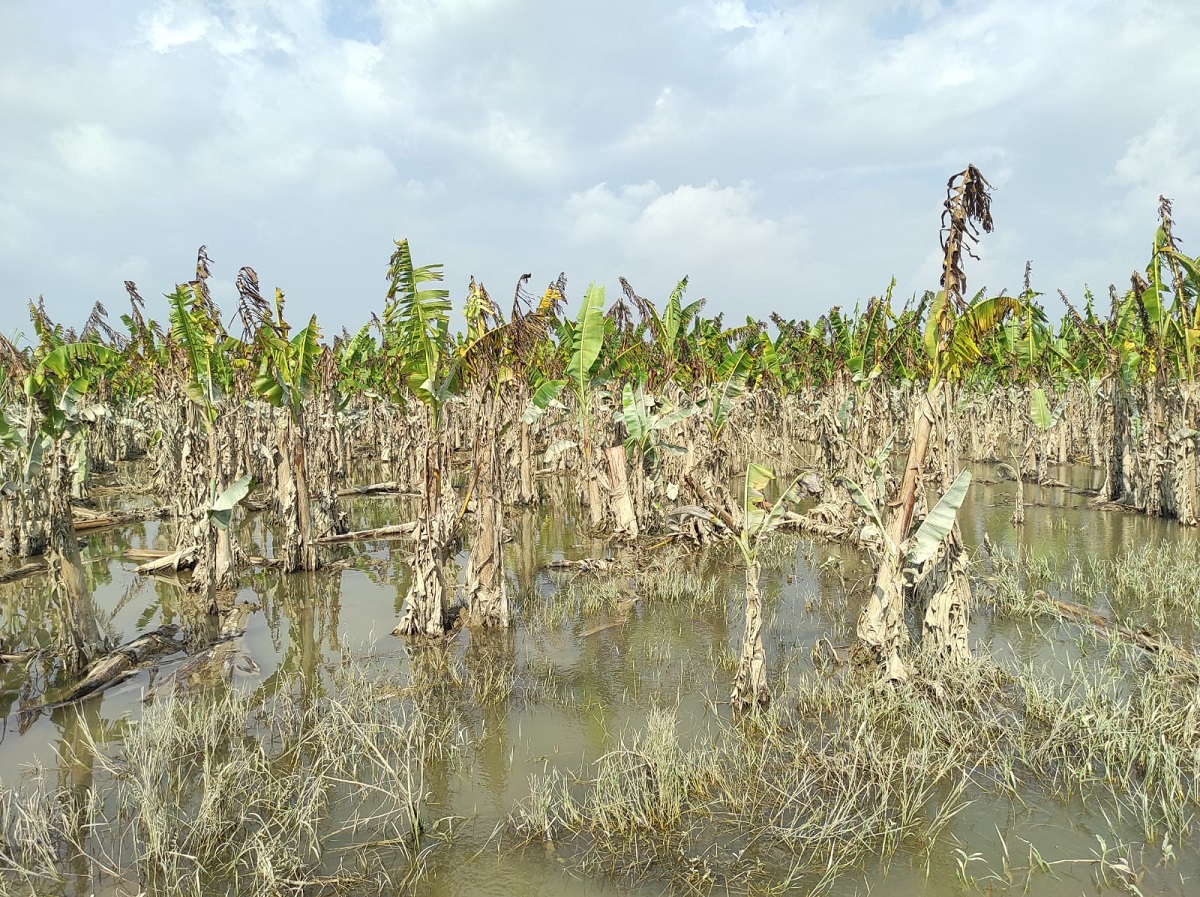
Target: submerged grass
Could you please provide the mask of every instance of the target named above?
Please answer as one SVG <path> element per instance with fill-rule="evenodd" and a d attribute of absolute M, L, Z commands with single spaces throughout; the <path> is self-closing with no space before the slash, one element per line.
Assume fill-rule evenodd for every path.
<path fill-rule="evenodd" d="M 156 702 L 130 730 L 120 756 L 109 758 L 96 748 L 81 784 L 51 788 L 43 774 L 20 789 L 0 792 L 0 854 L 4 862 L 0 892 L 57 893 L 68 878 L 90 880 L 94 888 L 112 880 L 130 892 L 274 894 L 303 893 L 316 888 L 339 893 L 373 893 L 419 879 L 432 842 L 430 833 L 445 827 L 431 818 L 426 780 L 432 767 L 448 762 L 462 746 L 451 717 L 425 713 L 420 696 L 402 700 L 382 670 L 345 666 L 334 673 L 335 696 L 288 695 L 261 704 L 235 690 Z"/>
<path fill-rule="evenodd" d="M 1200 619 L 1200 541 L 1182 540 L 1158 543 L 1132 549 L 1113 559 L 1091 557 L 1076 563 L 1073 579 L 1074 597 L 1082 603 L 1104 603 L 1117 618 L 1135 625 L 1151 624 L 1160 630 L 1171 628 L 1193 635 L 1196 621 Z"/>
<path fill-rule="evenodd" d="M 1136 829 L 1148 843 L 1177 844 L 1191 832 L 1199 801 L 1200 681 L 1165 658 L 1137 659 L 1116 641 L 1098 655 L 1050 669 L 1005 669 L 986 657 L 953 667 L 932 656 L 918 655 L 912 682 L 880 690 L 874 678 L 849 670 L 829 678 L 806 674 L 776 710 L 737 725 L 719 724 L 684 736 L 670 711 L 653 712 L 642 732 L 626 736 L 620 746 L 581 770 L 551 770 L 531 781 L 529 795 L 510 819 L 514 831 L 526 839 L 558 842 L 583 870 L 634 881 L 649 878 L 693 890 L 743 890 L 761 868 L 771 868 L 774 883 L 819 892 L 872 856 L 887 861 L 899 852 L 929 862 L 953 819 L 978 798 L 1021 801 L 1036 793 L 1108 819 L 1113 828 Z M 1116 876 L 1121 865 L 1107 853 L 1095 862 Z M 1014 885 L 1021 870 L 999 862 Z M 1031 860 L 1027 875 L 1042 868 Z"/>
<path fill-rule="evenodd" d="M 1127 626 L 1152 628 L 1160 632 L 1195 640 L 1197 622 L 1200 618 L 1200 541 L 1182 538 L 1178 541 L 1155 543 L 1134 548 L 1112 558 L 1090 556 L 1077 560 L 1066 570 L 1060 569 L 1047 558 L 1022 549 L 1011 555 L 992 548 L 989 555 L 991 574 L 987 580 L 983 601 L 1004 616 L 1035 616 L 1047 612 L 1040 591 L 1092 608 Z"/>

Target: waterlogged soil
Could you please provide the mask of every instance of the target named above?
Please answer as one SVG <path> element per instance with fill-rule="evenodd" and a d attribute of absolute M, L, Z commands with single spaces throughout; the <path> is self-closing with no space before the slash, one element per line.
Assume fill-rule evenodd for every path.
<path fill-rule="evenodd" d="M 616 575 L 548 570 L 549 560 L 606 556 L 612 549 L 579 533 L 569 515 L 548 511 L 513 513 L 506 559 L 517 620 L 510 635 L 471 647 L 468 633 L 460 633 L 448 649 L 458 692 L 459 750 L 439 768 L 426 770 L 428 839 L 419 893 L 439 895 L 577 895 L 689 893 L 703 890 L 704 874 L 686 887 L 585 870 L 569 837 L 550 845 L 513 834 L 510 818 L 530 796 L 531 780 L 557 770 L 571 778 L 639 731 L 652 707 L 675 710 L 681 740 L 704 739 L 728 713 L 728 691 L 741 633 L 741 573 L 733 552 L 680 563 L 690 595 L 654 596 L 662 573 L 646 560 Z M 1200 876 L 1200 842 L 1193 833 L 1184 844 L 1144 843 L 1140 827 L 1107 817 L 1100 807 L 1031 790 L 1011 796 L 980 794 L 955 817 L 930 851 L 916 848 L 865 863 L 838 878 L 828 893 L 961 894 L 972 877 L 978 890 L 1042 895 L 1115 894 L 1188 894 Z M 235 600 L 253 604 L 243 645 L 257 669 L 235 675 L 234 687 L 263 698 L 283 692 L 321 692 L 337 664 L 354 657 L 404 677 L 425 658 L 391 636 L 407 587 L 406 542 L 360 544 L 344 551 L 348 569 L 286 577 L 267 569 L 247 576 Z M 1047 590 L 1069 599 L 1071 567 L 1153 545 L 1185 544 L 1197 535 L 1170 522 L 1089 507 L 1087 491 L 1099 485 L 1088 468 L 1051 469 L 1067 487 L 1025 487 L 1026 523 L 1015 529 L 1010 521 L 1015 483 L 1001 481 L 990 467 L 980 466 L 962 515 L 964 537 L 972 551 L 984 541 L 1047 562 Z M 78 760 L 89 737 L 105 754 L 120 756 L 122 733 L 141 718 L 144 697 L 178 664 L 177 656 L 78 706 L 42 709 L 45 668 L 37 662 L 0 665 L 0 781 L 17 788 L 40 766 L 52 786 L 93 781 Z M 847 647 L 871 578 L 865 555 L 840 545 L 781 535 L 765 552 L 763 591 L 767 606 L 766 651 L 771 682 L 778 695 L 797 677 L 816 675 L 810 651 L 819 638 Z M 121 555 L 127 548 L 170 549 L 170 524 L 150 522 L 89 537 L 84 558 L 107 630 L 120 639 L 187 617 L 186 599 L 176 581 L 139 577 Z M 997 620 L 979 612 L 972 621 L 973 648 L 1004 660 L 1035 661 L 1054 671 L 1095 649 L 1073 624 Z M 0 586 L 0 617 L 5 644 L 50 644 L 44 575 Z M 366 528 L 409 519 L 409 505 L 400 498 L 355 499 L 352 528 Z M 770 893 L 787 872 L 783 860 L 777 870 L 767 863 L 734 884 L 735 892 Z M 70 893 L 139 893 L 139 885 L 81 878 Z M 270 554 L 271 533 L 252 519 L 240 536 L 251 554 Z M 1132 871 L 1123 877 L 1096 862 L 1114 844 Z M 707 844 L 691 844 L 694 861 L 722 862 Z"/>

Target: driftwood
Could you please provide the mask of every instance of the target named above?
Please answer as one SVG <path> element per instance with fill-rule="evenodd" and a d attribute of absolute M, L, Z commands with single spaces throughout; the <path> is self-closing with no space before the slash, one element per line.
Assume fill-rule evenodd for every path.
<path fill-rule="evenodd" d="M 577 560 L 561 559 L 551 560 L 544 565 L 544 569 L 555 570 L 571 570 L 588 573 L 597 572 L 608 572 L 617 568 L 618 564 L 615 560 L 606 558 L 586 558 Z"/>
<path fill-rule="evenodd" d="M 32 648 L 21 651 L 9 653 L 0 652 L 0 664 L 16 663 L 28 660 L 40 653 L 40 649 Z"/>
<path fill-rule="evenodd" d="M 156 560 L 168 556 L 169 552 L 159 550 L 143 549 L 135 549 L 131 548 L 126 550 L 122 555 L 125 560 L 143 562 Z"/>
<path fill-rule="evenodd" d="M 388 481 L 355 487 L 348 487 L 339 491 L 339 497 L 378 495 L 400 495 L 417 497 L 421 494 L 396 481 Z"/>
<path fill-rule="evenodd" d="M 246 604 L 237 604 L 224 616 L 219 636 L 204 649 L 183 659 L 177 668 L 153 687 L 143 700 L 151 701 L 173 696 L 185 688 L 204 688 L 227 684 L 236 673 L 257 674 L 261 669 L 246 649 L 244 639 L 245 625 L 253 607 Z"/>
<path fill-rule="evenodd" d="M 166 517 L 170 514 L 170 509 L 163 507 L 144 508 L 100 514 L 75 506 L 72 513 L 74 530 L 77 534 L 96 531 L 104 528 Z"/>
<path fill-rule="evenodd" d="M 1107 633 L 1113 633 L 1148 653 L 1161 653 L 1194 665 L 1200 665 L 1200 656 L 1189 650 L 1173 643 L 1140 630 L 1134 630 L 1120 624 L 1084 606 L 1052 597 L 1040 588 L 1033 593 L 1033 597 L 1061 618 L 1075 622 L 1085 624 Z"/>
<path fill-rule="evenodd" d="M 135 571 L 140 574 L 156 574 L 193 568 L 197 561 L 197 549 L 193 547 L 173 552 L 145 549 L 127 549 L 121 557 L 130 561 L 143 561 Z M 283 562 L 278 559 L 271 559 L 255 556 L 247 556 L 247 562 L 254 566 L 280 566 Z"/>
<path fill-rule="evenodd" d="M 320 538 L 315 541 L 321 544 L 329 544 L 356 541 L 367 541 L 394 538 L 410 538 L 416 533 L 417 523 L 401 523 L 368 530 L 357 531 Z"/>
<path fill-rule="evenodd" d="M 622 626 L 629 621 L 632 610 L 639 600 L 636 595 L 628 595 L 619 601 L 616 609 L 618 617 L 610 622 L 592 627 L 580 634 L 580 640 L 584 639 L 602 632 Z"/>
<path fill-rule="evenodd" d="M 73 686 L 67 694 L 49 707 L 65 706 L 106 690 L 135 674 L 147 664 L 181 649 L 183 644 L 176 640 L 179 627 L 169 624 L 144 634 L 98 658 L 89 665 L 82 680 Z"/>
<path fill-rule="evenodd" d="M 198 549 L 193 546 L 173 552 L 163 553 L 146 551 L 142 554 L 151 555 L 158 555 L 155 559 L 147 561 L 135 569 L 138 574 L 150 574 L 169 571 L 174 572 L 184 569 L 194 567 L 198 559 Z M 130 557 L 130 561 L 138 558 Z M 128 551 L 125 557 L 129 557 Z"/>

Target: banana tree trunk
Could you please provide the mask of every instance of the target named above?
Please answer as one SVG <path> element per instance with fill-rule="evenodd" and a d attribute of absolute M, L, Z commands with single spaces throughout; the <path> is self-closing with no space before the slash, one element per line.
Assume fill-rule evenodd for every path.
<path fill-rule="evenodd" d="M 883 665 L 887 680 L 900 681 L 907 678 L 907 670 L 900 656 L 900 648 L 909 640 L 903 620 L 903 596 L 900 546 L 908 534 L 920 486 L 931 433 L 937 416 L 936 410 L 941 399 L 941 388 L 939 384 L 930 390 L 919 401 L 914 422 L 912 439 L 899 494 L 898 505 L 888 528 L 893 551 L 885 550 L 880 562 L 872 594 L 858 621 L 857 636 Z"/>
<path fill-rule="evenodd" d="M 602 525 L 604 518 L 604 509 L 601 502 L 599 474 L 593 462 L 592 441 L 589 433 L 584 429 L 581 434 L 583 449 L 583 473 L 586 478 L 586 495 L 589 507 L 590 525 L 593 530 L 597 529 Z"/>
<path fill-rule="evenodd" d="M 453 493 L 444 479 L 450 476 L 449 465 L 444 463 L 448 454 L 442 446 L 443 434 L 435 432 L 432 420 L 425 432 L 425 467 L 423 479 L 423 497 L 417 523 L 410 584 L 401 618 L 392 635 L 401 636 L 421 636 L 435 638 L 445 634 L 446 588 L 442 573 L 442 567 L 447 557 L 447 545 L 454 518 Z"/>
<path fill-rule="evenodd" d="M 282 513 L 285 530 L 282 554 L 285 572 L 314 571 L 321 568 L 320 551 L 315 541 L 312 504 L 310 495 L 305 441 L 306 431 L 303 419 L 294 420 L 289 413 L 278 428 L 277 445 L 280 461 L 276 475 L 277 483 L 277 501 Z"/>
<path fill-rule="evenodd" d="M 953 661 L 962 661 L 969 658 L 969 614 L 970 586 L 966 571 L 965 554 L 957 522 L 948 538 L 949 543 L 939 571 L 942 577 L 940 585 L 930 598 L 926 610 L 923 628 L 923 638 L 946 658 Z"/>
<path fill-rule="evenodd" d="M 605 458 L 608 470 L 612 506 L 616 517 L 616 536 L 636 539 L 639 533 L 638 522 L 630 492 L 627 474 L 627 453 L 624 445 L 620 444 L 605 448 Z"/>
<path fill-rule="evenodd" d="M 520 459 L 520 502 L 526 505 L 534 503 L 537 497 L 535 489 L 533 471 L 533 460 L 531 436 L 531 429 L 529 424 L 522 422 L 520 426 L 520 439 L 519 443 Z"/>
<path fill-rule="evenodd" d="M 496 396 L 489 391 L 477 412 L 474 478 L 478 529 L 471 552 L 466 575 L 468 614 L 471 622 L 482 627 L 507 627 L 509 623 L 508 596 L 504 573 L 502 534 L 504 517 L 500 479 L 500 462 L 496 437 Z"/>
<path fill-rule="evenodd" d="M 763 621 L 762 616 L 762 601 L 759 583 L 761 565 L 756 561 L 745 566 L 745 625 L 740 659 L 731 695 L 731 703 L 736 713 L 743 713 L 755 707 L 765 709 L 770 706 L 771 696 L 766 680 L 765 655 L 762 638 Z"/>

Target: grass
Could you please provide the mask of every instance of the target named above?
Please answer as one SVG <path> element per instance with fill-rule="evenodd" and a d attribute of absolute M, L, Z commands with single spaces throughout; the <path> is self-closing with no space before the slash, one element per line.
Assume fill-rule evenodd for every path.
<path fill-rule="evenodd" d="M 1132 549 L 1113 559 L 1090 557 L 1076 565 L 1072 583 L 1076 599 L 1085 603 L 1105 604 L 1119 620 L 1135 625 L 1152 625 L 1161 631 L 1170 628 L 1192 632 L 1196 620 L 1200 618 L 1200 540 L 1181 540 L 1148 545 Z"/>
<path fill-rule="evenodd" d="M 1047 610 L 1037 594 L 1039 590 L 1093 608 L 1130 627 L 1150 627 L 1158 631 L 1195 637 L 1195 621 L 1200 620 L 1200 541 L 1182 537 L 1178 540 L 1138 546 L 1112 558 L 1088 556 L 1062 571 L 1047 558 L 1022 550 L 1010 555 L 993 549 L 990 555 L 990 569 L 984 601 L 1004 616 L 1037 616 Z"/>
<path fill-rule="evenodd" d="M 912 682 L 881 690 L 873 677 L 847 668 L 836 676 L 803 675 L 771 712 L 738 725 L 716 724 L 685 736 L 671 711 L 653 711 L 640 731 L 628 733 L 616 748 L 582 769 L 553 769 L 531 780 L 529 794 L 511 817 L 511 829 L 522 839 L 554 841 L 582 873 L 602 872 L 630 882 L 650 878 L 674 889 L 742 891 L 763 866 L 795 886 L 819 893 L 872 857 L 885 863 L 900 853 L 927 863 L 953 849 L 950 823 L 975 800 L 1022 801 L 1036 793 L 1109 821 L 1111 845 L 1133 833 L 1152 845 L 1178 843 L 1190 835 L 1200 802 L 1199 711 L 1196 675 L 1176 669 L 1166 658 L 1144 659 L 1119 642 L 1099 642 L 1095 654 L 1052 667 L 1005 669 L 986 657 L 954 668 L 935 657 L 917 654 Z M 978 878 L 968 867 L 1004 870 L 1008 885 L 1061 864 L 1090 864 L 1117 886 L 1136 881 L 1140 865 L 1126 848 L 1102 848 L 1094 857 L 1045 861 L 1030 842 L 1028 866 L 959 850 L 963 880 Z"/>
<path fill-rule="evenodd" d="M 237 691 L 153 703 L 128 733 L 121 754 L 108 758 L 95 744 L 86 788 L 51 788 L 41 774 L 21 789 L 0 791 L 0 852 L 4 860 L 3 888 L 55 894 L 83 863 L 94 888 L 111 879 L 166 893 L 300 894 L 316 888 L 339 893 L 400 887 L 421 877 L 423 865 L 448 821 L 431 818 L 426 777 L 453 760 L 464 745 L 452 715 L 432 715 L 423 708 L 427 694 L 398 688 L 385 669 L 346 665 L 333 673 L 334 695 L 326 698 L 278 697 L 263 706 Z"/>

